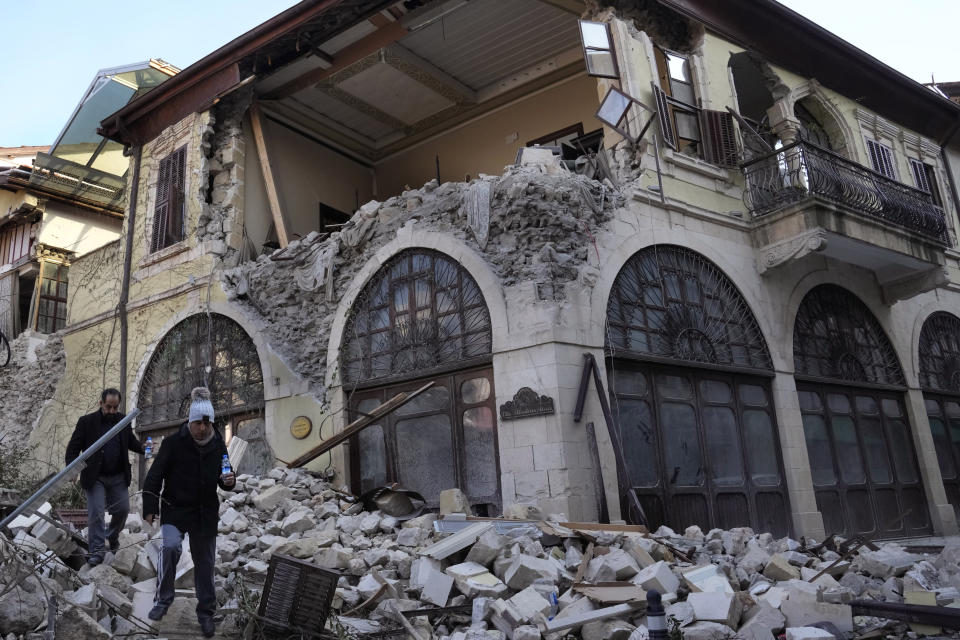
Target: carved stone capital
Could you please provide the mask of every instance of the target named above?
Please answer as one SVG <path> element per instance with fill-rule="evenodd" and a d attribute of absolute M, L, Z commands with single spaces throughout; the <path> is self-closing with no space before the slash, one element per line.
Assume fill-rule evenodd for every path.
<path fill-rule="evenodd" d="M 759 249 L 758 270 L 761 274 L 768 270 L 801 258 L 811 253 L 823 251 L 827 246 L 827 231 L 821 228 L 816 228 L 788 239 L 764 247 Z"/>

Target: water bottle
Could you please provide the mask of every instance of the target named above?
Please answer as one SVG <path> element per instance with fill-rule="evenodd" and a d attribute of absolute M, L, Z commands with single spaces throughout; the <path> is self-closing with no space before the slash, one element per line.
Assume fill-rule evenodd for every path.
<path fill-rule="evenodd" d="M 152 438 L 148 436 L 145 443 L 144 450 L 144 456 L 146 460 L 151 459 L 153 454 L 153 443 Z"/>
<path fill-rule="evenodd" d="M 224 475 L 232 473 L 232 468 L 227 454 L 222 455 L 222 474 Z"/>

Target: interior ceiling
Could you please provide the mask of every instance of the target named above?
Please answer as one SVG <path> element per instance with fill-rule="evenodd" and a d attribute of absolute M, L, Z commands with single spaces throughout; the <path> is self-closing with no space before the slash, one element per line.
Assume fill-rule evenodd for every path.
<path fill-rule="evenodd" d="M 264 111 L 275 118 L 319 136 L 361 158 L 374 161 L 414 141 L 500 105 L 517 90 L 532 90 L 540 85 L 583 70 L 575 2 L 550 0 L 435 0 L 409 13 L 401 2 L 317 46 L 312 55 L 302 57 L 258 83 L 257 90 Z"/>

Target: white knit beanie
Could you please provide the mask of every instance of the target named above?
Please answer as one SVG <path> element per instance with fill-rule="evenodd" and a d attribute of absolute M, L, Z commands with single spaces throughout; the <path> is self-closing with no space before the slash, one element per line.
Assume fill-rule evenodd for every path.
<path fill-rule="evenodd" d="M 189 413 L 189 422 L 202 421 L 206 417 L 207 421 L 213 422 L 215 417 L 214 410 L 210 397 L 210 392 L 208 388 L 204 387 L 196 387 L 191 392 L 191 403 Z"/>

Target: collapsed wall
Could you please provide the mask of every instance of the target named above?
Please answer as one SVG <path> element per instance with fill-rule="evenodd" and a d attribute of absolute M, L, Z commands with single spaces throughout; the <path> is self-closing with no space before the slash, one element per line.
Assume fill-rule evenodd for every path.
<path fill-rule="evenodd" d="M 66 362 L 62 333 L 56 333 L 45 336 L 38 336 L 32 332 L 25 332 L 10 343 L 11 351 L 10 363 L 0 369 L 0 444 L 17 448 L 25 447 L 31 432 L 49 403 L 53 402 L 54 392 L 64 374 Z"/>
<path fill-rule="evenodd" d="M 501 177 L 483 176 L 469 183 L 457 182 L 438 185 L 436 180 L 382 202 L 372 201 L 361 207 L 340 231 L 327 235 L 313 233 L 281 250 L 222 272 L 222 283 L 227 295 L 264 321 L 267 339 L 296 372 L 310 383 L 318 397 L 323 397 L 330 330 L 340 299 L 364 265 L 403 228 L 415 225 L 417 229 L 446 234 L 467 245 L 486 261 L 505 289 L 534 281 L 551 289 L 550 305 L 565 297 L 565 288 L 576 282 L 588 260 L 594 237 L 625 199 L 607 184 L 552 167 L 534 166 L 509 167 Z"/>

